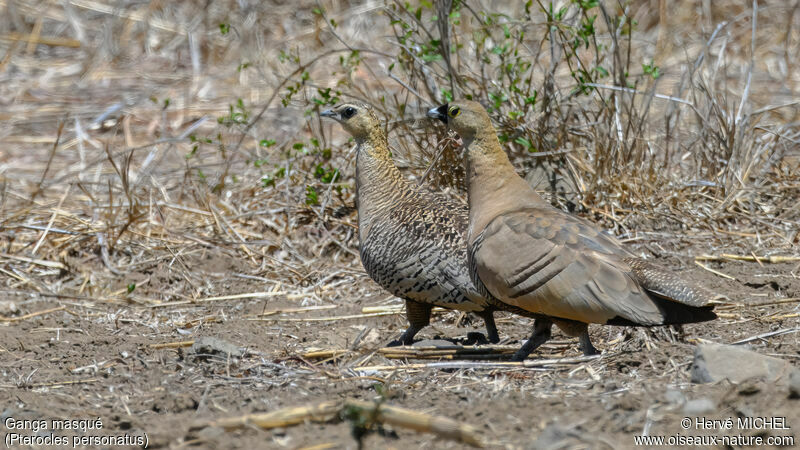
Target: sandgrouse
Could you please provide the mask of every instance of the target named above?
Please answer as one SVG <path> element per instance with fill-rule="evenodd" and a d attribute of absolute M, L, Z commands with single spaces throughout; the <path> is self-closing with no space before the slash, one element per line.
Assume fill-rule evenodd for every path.
<path fill-rule="evenodd" d="M 360 253 L 363 266 L 371 278 L 388 291 L 405 300 L 409 328 L 391 345 L 410 344 L 418 331 L 429 324 L 432 306 L 475 312 L 485 321 L 489 341 L 496 344 L 499 340 L 493 316 L 494 309 L 472 284 L 467 268 L 466 237 L 468 214 L 466 206 L 443 195 L 422 189 L 408 182 L 393 163 L 385 133 L 378 118 L 370 106 L 360 103 L 345 103 L 320 114 L 336 120 L 354 137 L 356 144 L 356 203 L 358 214 Z"/>
<path fill-rule="evenodd" d="M 599 230 L 589 222 L 550 206 L 517 174 L 501 147 L 488 115 L 480 104 L 470 101 L 459 101 L 431 109 L 427 116 L 441 120 L 461 136 L 466 152 L 469 208 L 468 259 L 470 274 L 479 291 L 496 305 L 536 317 L 531 337 L 514 355 L 514 360 L 521 360 L 549 338 L 552 324 L 556 323 L 567 335 L 578 336 L 585 355 L 597 353 L 588 336 L 588 323 L 636 326 L 648 326 L 702 322 L 716 318 L 710 301 L 714 296 L 702 288 L 689 284 L 673 273 L 639 258 L 623 248 L 617 239 Z"/>

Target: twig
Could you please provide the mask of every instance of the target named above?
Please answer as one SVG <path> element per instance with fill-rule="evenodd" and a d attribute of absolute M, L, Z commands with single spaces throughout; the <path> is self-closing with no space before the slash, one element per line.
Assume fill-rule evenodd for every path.
<path fill-rule="evenodd" d="M 427 178 L 429 174 L 435 166 L 439 159 L 443 154 L 447 147 L 447 142 L 451 138 L 446 138 L 440 143 L 439 150 L 431 162 L 429 166 L 420 178 L 417 184 L 421 186 Z"/>
<path fill-rule="evenodd" d="M 738 345 L 769 337 L 772 337 L 787 334 L 795 333 L 800 332 L 800 327 L 793 328 L 787 328 L 775 331 L 765 333 L 754 336 L 734 342 L 729 345 Z"/>
<path fill-rule="evenodd" d="M 625 87 L 606 85 L 594 83 L 584 83 L 585 86 L 593 87 L 597 88 L 617 91 L 648 96 L 652 95 L 653 97 L 674 102 L 685 104 L 690 106 L 694 106 L 692 102 L 679 98 L 661 94 L 651 94 L 631 88 Z"/>
<path fill-rule="evenodd" d="M 390 371 L 401 370 L 446 369 L 518 369 L 537 368 L 558 365 L 568 365 L 584 363 L 600 358 L 601 354 L 600 355 L 584 356 L 572 358 L 544 359 L 531 360 L 519 362 L 443 362 L 397 365 L 383 365 L 355 367 L 352 370 L 359 372 Z"/>
<path fill-rule="evenodd" d="M 274 315 L 278 314 L 295 313 L 307 312 L 320 310 L 333 309 L 337 308 L 340 305 L 319 305 L 317 306 L 313 306 L 298 308 L 283 308 L 274 310 L 266 311 L 262 311 L 261 313 L 245 315 L 241 317 L 247 318 L 258 317 L 265 317 Z"/>
<path fill-rule="evenodd" d="M 699 261 L 695 260 L 695 264 L 704 269 L 712 273 L 727 279 L 736 280 L 736 278 L 710 268 Z"/>
<path fill-rule="evenodd" d="M 405 314 L 405 305 L 387 305 L 383 306 L 366 306 L 361 308 L 361 312 L 367 314 L 367 313 L 390 312 L 397 314 Z M 441 307 L 433 307 L 432 313 L 442 313 L 452 311 Z"/>
<path fill-rule="evenodd" d="M 16 317 L 0 317 L 0 322 L 16 322 L 26 320 L 35 317 L 67 309 L 64 305 L 57 307 L 45 310 L 35 312 L 27 314 L 22 316 Z"/>
<path fill-rule="evenodd" d="M 57 135 L 51 150 L 45 167 L 42 173 L 42 175 L 33 194 L 31 195 L 30 202 L 33 203 L 42 190 L 42 186 L 48 173 L 50 168 L 61 138 L 64 126 L 64 122 L 60 121 L 58 126 Z"/>
<path fill-rule="evenodd" d="M 195 344 L 193 339 L 188 341 L 182 341 L 148 345 L 148 348 L 155 349 L 162 349 L 175 348 L 190 347 Z"/>
<path fill-rule="evenodd" d="M 750 58 L 744 90 L 739 105 L 734 123 L 739 125 L 742 119 L 745 105 L 748 99 L 750 90 L 753 70 L 754 66 L 756 46 L 755 47 L 757 25 L 758 5 L 757 0 L 753 0 L 752 7 L 751 39 L 751 45 Z"/>
<path fill-rule="evenodd" d="M 350 352 L 350 350 L 340 349 L 330 349 L 328 350 L 321 350 L 309 351 L 302 354 L 302 357 L 306 359 L 327 359 L 339 356 Z"/>
<path fill-rule="evenodd" d="M 335 419 L 341 409 L 341 403 L 333 401 L 329 401 L 313 405 L 284 408 L 269 413 L 251 414 L 237 417 L 222 419 L 208 423 L 198 425 L 197 428 L 203 428 L 209 426 L 225 428 L 228 431 L 243 428 L 250 425 L 255 425 L 264 429 L 268 429 L 291 426 L 303 423 L 307 421 L 318 422 L 327 422 Z"/>
<path fill-rule="evenodd" d="M 50 230 L 62 206 L 64 201 L 68 195 L 73 184 L 69 184 L 62 195 L 56 208 L 54 209 L 49 221 L 44 231 L 31 252 L 31 255 L 35 256 L 37 252 Z"/>
<path fill-rule="evenodd" d="M 387 71 L 387 76 L 388 76 L 406 89 L 414 95 L 423 102 L 430 106 L 434 104 L 420 94 L 414 89 L 401 80 L 391 72 Z"/>
<path fill-rule="evenodd" d="M 91 379 L 62 381 L 36 383 L 27 385 L 25 386 L 31 388 L 48 387 L 67 385 L 82 384 L 98 382 L 98 378 L 89 378 Z"/>
<path fill-rule="evenodd" d="M 763 257 L 752 255 L 719 254 L 721 255 L 700 255 L 695 257 L 695 261 L 728 261 L 733 260 L 737 261 L 758 262 L 762 263 L 766 262 L 775 264 L 796 262 L 800 261 L 800 256 L 765 256 Z"/>
<path fill-rule="evenodd" d="M 343 402 L 329 401 L 312 405 L 284 408 L 269 413 L 253 414 L 219 420 L 195 425 L 191 429 L 200 429 L 210 426 L 223 428 L 228 431 L 239 429 L 252 425 L 265 429 L 279 428 L 301 424 L 307 422 L 328 422 L 342 420 L 343 415 L 359 417 L 358 422 L 364 422 L 368 424 L 375 422 L 406 428 L 420 432 L 432 433 L 442 438 L 456 441 L 476 447 L 484 446 L 478 430 L 472 426 L 441 416 L 436 416 L 404 408 L 377 403 L 351 399 Z"/>
<path fill-rule="evenodd" d="M 38 259 L 34 259 L 22 256 L 12 255 L 0 253 L 0 258 L 2 258 L 19 261 L 51 268 L 62 269 L 62 270 L 67 269 L 67 266 L 59 262 L 50 261 Z"/>
<path fill-rule="evenodd" d="M 178 306 L 190 304 L 195 304 L 231 300 L 258 298 L 266 298 L 284 295 L 288 293 L 281 291 L 275 292 L 256 292 L 224 296 L 214 297 L 209 297 L 196 300 L 189 300 L 173 302 L 166 302 L 149 306 L 153 308 L 162 307 Z M 293 296 L 287 296 L 291 298 Z"/>
<path fill-rule="evenodd" d="M 357 411 L 362 418 L 399 427 L 407 428 L 415 431 L 431 433 L 443 438 L 463 443 L 480 448 L 485 447 L 477 429 L 471 426 L 446 417 L 432 415 L 415 411 L 409 409 L 357 400 L 349 400 L 345 402 L 344 408 Z"/>
<path fill-rule="evenodd" d="M 269 317 L 265 318 L 253 318 L 247 319 L 253 321 L 275 321 L 298 322 L 320 322 L 346 320 L 364 318 L 381 316 L 394 315 L 394 312 L 384 312 L 382 313 L 361 314 L 312 318 L 273 318 Z"/>

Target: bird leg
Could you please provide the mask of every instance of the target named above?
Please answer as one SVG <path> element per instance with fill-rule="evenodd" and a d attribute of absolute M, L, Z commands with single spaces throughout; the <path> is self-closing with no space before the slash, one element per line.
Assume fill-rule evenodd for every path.
<path fill-rule="evenodd" d="M 570 320 L 560 319 L 554 320 L 554 323 L 567 335 L 579 338 L 579 346 L 585 356 L 589 356 L 601 353 L 592 345 L 590 337 L 588 333 L 588 325 L 587 323 Z"/>
<path fill-rule="evenodd" d="M 407 330 L 396 340 L 389 343 L 388 346 L 411 345 L 414 337 L 419 331 L 430 323 L 430 318 L 433 305 L 421 303 L 410 300 L 406 300 L 406 314 L 409 324 Z"/>
<path fill-rule="evenodd" d="M 533 331 L 530 337 L 512 357 L 512 361 L 524 361 L 531 352 L 550 339 L 552 323 L 550 320 L 543 318 L 537 318 L 534 322 Z"/>
<path fill-rule="evenodd" d="M 588 327 L 580 334 L 579 339 L 580 347 L 583 352 L 584 356 L 588 356 L 600 354 L 600 352 L 592 345 L 588 331 Z"/>
<path fill-rule="evenodd" d="M 495 344 L 500 341 L 496 325 L 495 324 L 493 313 L 493 310 L 487 309 L 478 313 L 477 314 L 484 320 L 487 332 L 487 338 L 490 343 Z"/>

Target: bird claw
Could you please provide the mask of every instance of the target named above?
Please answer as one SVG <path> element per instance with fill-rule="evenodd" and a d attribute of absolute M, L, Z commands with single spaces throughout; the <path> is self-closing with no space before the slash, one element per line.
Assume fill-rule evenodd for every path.
<path fill-rule="evenodd" d="M 511 360 L 513 362 L 521 362 L 527 359 L 529 353 L 517 351 L 512 357 Z"/>
<path fill-rule="evenodd" d="M 589 356 L 600 355 L 602 351 L 597 350 L 594 346 L 591 347 L 587 349 L 583 349 L 583 352 L 584 356 Z"/>

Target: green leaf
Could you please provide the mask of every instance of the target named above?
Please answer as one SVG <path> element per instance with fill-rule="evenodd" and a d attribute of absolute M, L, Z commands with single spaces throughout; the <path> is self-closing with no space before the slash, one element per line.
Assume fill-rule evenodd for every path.
<path fill-rule="evenodd" d="M 642 65 L 643 71 L 645 74 L 649 75 L 654 79 L 655 79 L 659 78 L 660 74 L 659 67 L 654 65 L 653 61 L 651 61 L 650 64 L 643 63 Z"/>
<path fill-rule="evenodd" d="M 220 31 L 222 35 L 227 35 L 230 31 L 230 24 L 226 23 L 220 23 L 219 26 Z"/>
<path fill-rule="evenodd" d="M 319 203 L 318 200 L 318 195 L 316 189 L 312 186 L 308 185 L 306 188 L 306 204 L 311 205 L 316 205 Z"/>
<path fill-rule="evenodd" d="M 453 101 L 453 96 L 452 91 L 445 89 L 441 89 L 442 97 L 443 97 L 445 101 L 445 103 L 448 103 Z"/>
<path fill-rule="evenodd" d="M 185 159 L 187 159 L 187 160 L 191 158 L 195 155 L 198 150 L 198 145 L 196 144 L 194 145 L 193 145 L 191 150 L 190 152 L 186 154 Z"/>
<path fill-rule="evenodd" d="M 526 150 L 530 151 L 533 146 L 531 142 L 527 139 L 523 137 L 518 137 L 513 141 L 523 146 Z"/>

